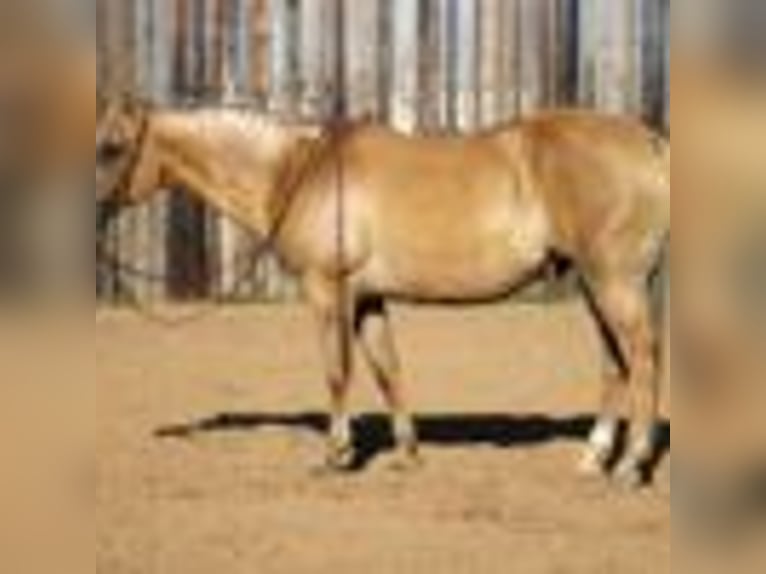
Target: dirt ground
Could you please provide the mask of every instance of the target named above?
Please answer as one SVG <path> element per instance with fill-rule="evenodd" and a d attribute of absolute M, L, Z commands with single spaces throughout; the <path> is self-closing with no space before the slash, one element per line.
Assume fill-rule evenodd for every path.
<path fill-rule="evenodd" d="M 322 456 L 321 415 L 326 401 L 310 316 L 300 307 L 234 308 L 179 330 L 164 330 L 125 314 L 97 312 L 98 446 L 96 562 L 98 574 L 311 574 L 363 572 L 371 574 L 444 573 L 657 573 L 670 571 L 670 508 L 669 457 L 661 464 L 654 487 L 642 493 L 627 493 L 608 483 L 581 479 L 572 471 L 596 391 L 598 360 L 593 332 L 578 305 L 496 307 L 472 310 L 400 309 L 395 316 L 414 404 L 421 416 L 425 464 L 407 473 L 394 470 L 379 447 L 386 442 L 378 398 L 366 374 L 359 377 L 354 399 L 356 410 L 365 414 L 359 425 L 362 445 L 372 454 L 364 469 L 347 476 L 326 476 L 316 471 Z"/>

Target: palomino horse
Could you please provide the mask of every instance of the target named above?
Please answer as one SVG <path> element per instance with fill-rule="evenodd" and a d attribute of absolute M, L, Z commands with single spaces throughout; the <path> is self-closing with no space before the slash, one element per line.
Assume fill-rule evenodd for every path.
<path fill-rule="evenodd" d="M 330 465 L 345 468 L 354 457 L 347 405 L 352 366 L 343 342 L 356 336 L 391 411 L 397 450 L 405 460 L 417 459 L 416 434 L 404 394 L 386 303 L 395 300 L 454 304 L 487 301 L 507 295 L 556 256 L 576 265 L 610 351 L 599 418 L 583 460 L 583 470 L 602 472 L 614 453 L 619 415 L 627 390 L 632 398 L 632 442 L 617 473 L 632 484 L 640 481 L 653 450 L 652 437 L 658 409 L 656 332 L 651 319 L 648 283 L 670 234 L 669 146 L 660 138 L 632 120 L 583 112 L 552 112 L 472 137 L 407 137 L 373 125 L 353 125 L 337 130 L 286 124 L 242 110 L 203 109 L 179 111 L 151 109 L 123 101 L 107 110 L 97 140 L 97 199 L 112 206 L 143 201 L 161 186 L 180 185 L 270 241 L 287 266 L 297 274 L 318 320 L 331 397 Z"/>

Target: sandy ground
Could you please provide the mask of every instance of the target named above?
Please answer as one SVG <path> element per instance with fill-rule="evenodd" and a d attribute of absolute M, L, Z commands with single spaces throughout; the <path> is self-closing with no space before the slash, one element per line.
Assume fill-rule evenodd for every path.
<path fill-rule="evenodd" d="M 661 573 L 670 571 L 670 510 L 669 455 L 661 462 L 654 487 L 640 493 L 626 492 L 604 481 L 589 481 L 575 475 L 574 466 L 598 389 L 598 357 L 594 333 L 580 306 L 568 303 L 549 306 L 498 306 L 471 310 L 397 309 L 396 320 L 413 402 L 420 415 L 424 465 L 404 474 L 393 469 L 386 451 L 387 436 L 376 391 L 363 370 L 355 387 L 354 406 L 361 415 L 357 434 L 367 458 L 363 470 L 343 477 L 316 473 L 323 454 L 322 415 L 326 399 L 311 318 L 300 306 L 232 308 L 176 331 L 154 326 L 129 313 L 97 312 L 96 323 L 61 322 L 20 328 L 4 317 L 0 332 L 0 572 L 16 574 L 78 574 L 95 571 L 99 574 L 378 574 L 609 573 Z"/>
<path fill-rule="evenodd" d="M 386 437 L 376 393 L 366 374 L 360 375 L 353 402 L 363 417 L 359 424 L 360 441 L 371 456 L 363 470 L 347 476 L 325 476 L 315 470 L 322 456 L 321 413 L 326 401 L 310 316 L 300 307 L 236 308 L 176 331 L 153 327 L 127 314 L 97 313 L 98 408 L 99 418 L 96 506 L 98 520 L 96 555 L 98 574 L 311 574 L 363 572 L 372 574 L 443 573 L 658 573 L 670 571 L 670 500 L 668 458 L 661 464 L 654 487 L 642 493 L 628 493 L 604 482 L 579 479 L 572 470 L 596 389 L 598 361 L 594 336 L 578 305 L 512 306 L 456 311 L 425 309 L 397 309 L 396 320 L 414 405 L 421 415 L 425 462 L 422 468 L 404 473 L 392 469 L 382 448 Z"/>

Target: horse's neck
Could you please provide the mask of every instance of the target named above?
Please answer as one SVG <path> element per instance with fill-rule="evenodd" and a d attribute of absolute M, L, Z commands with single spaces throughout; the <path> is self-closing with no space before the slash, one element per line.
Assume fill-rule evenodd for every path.
<path fill-rule="evenodd" d="M 256 131 L 270 129 L 269 125 L 255 125 L 266 120 L 255 119 L 224 112 L 167 113 L 161 124 L 161 152 L 165 160 L 164 171 L 172 185 L 179 185 L 219 211 L 255 232 L 266 233 L 269 225 L 268 208 L 275 181 L 287 156 L 287 152 L 274 153 L 273 157 L 264 156 L 262 151 L 264 133 Z"/>

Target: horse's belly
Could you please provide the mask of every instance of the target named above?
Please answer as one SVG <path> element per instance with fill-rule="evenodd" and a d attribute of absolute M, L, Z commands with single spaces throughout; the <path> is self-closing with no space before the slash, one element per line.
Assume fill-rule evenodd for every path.
<path fill-rule="evenodd" d="M 507 196 L 489 192 L 473 195 L 479 199 L 452 207 L 436 204 L 433 209 L 403 210 L 407 215 L 387 224 L 371 226 L 368 264 L 364 271 L 368 285 L 388 294 L 417 299 L 462 300 L 490 298 L 502 295 L 521 283 L 545 261 L 551 240 L 551 224 L 543 205 L 535 201 L 508 201 Z"/>
<path fill-rule="evenodd" d="M 498 298 L 506 294 L 523 281 L 525 274 L 520 272 L 515 274 L 503 273 L 484 274 L 480 277 L 469 275 L 463 275 L 449 271 L 425 277 L 420 274 L 403 273 L 396 275 L 388 274 L 381 280 L 373 280 L 370 285 L 372 291 L 391 297 L 423 301 L 477 301 Z"/>
<path fill-rule="evenodd" d="M 374 256 L 364 271 L 363 281 L 370 289 L 394 296 L 413 299 L 458 301 L 495 298 L 504 295 L 521 283 L 544 262 L 546 250 L 543 244 L 522 252 L 504 243 L 493 245 L 456 246 L 441 245 L 432 249 L 415 250 L 404 246 L 401 250 L 388 250 Z"/>

